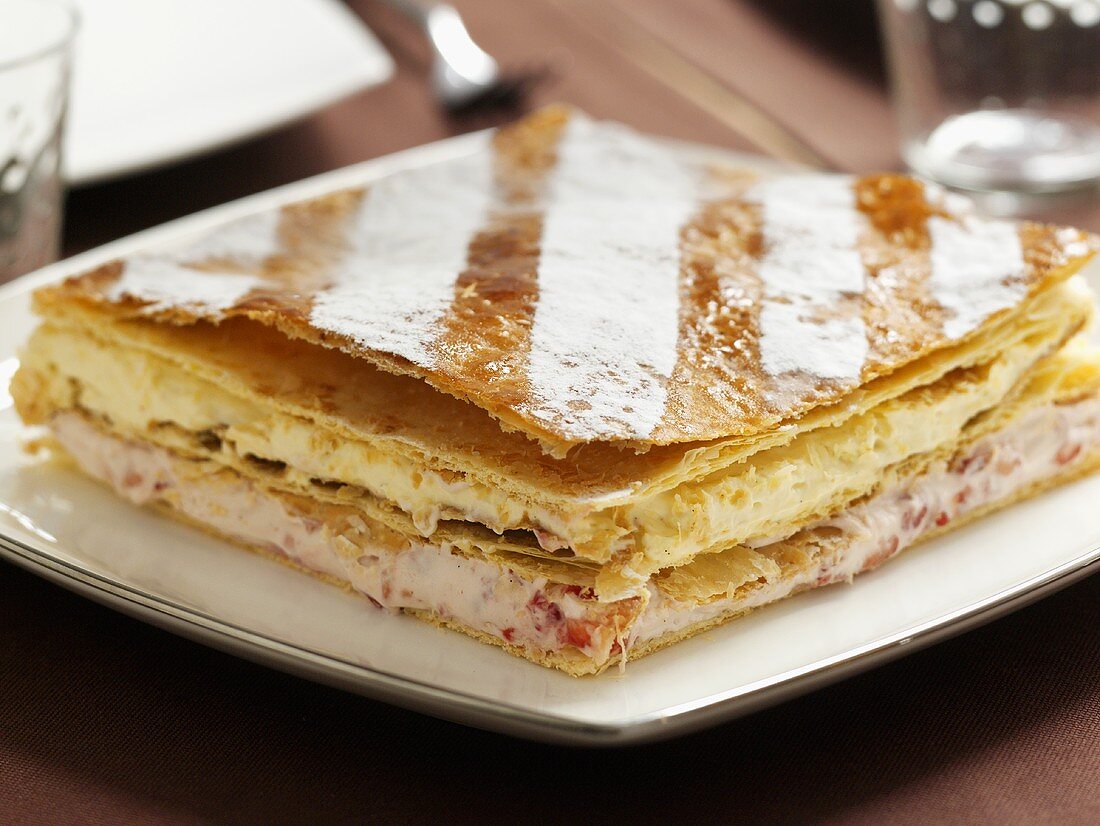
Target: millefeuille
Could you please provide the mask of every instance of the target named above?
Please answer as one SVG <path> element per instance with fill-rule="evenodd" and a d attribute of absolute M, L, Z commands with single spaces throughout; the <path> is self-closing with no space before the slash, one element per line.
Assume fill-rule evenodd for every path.
<path fill-rule="evenodd" d="M 1100 466 L 1100 355 L 1079 337 L 1094 301 L 1075 274 L 1096 249 L 1095 239 L 1075 230 L 983 220 L 962 200 L 902 175 L 769 177 L 699 159 L 624 129 L 552 107 L 486 137 L 475 151 L 345 191 L 240 219 L 210 232 L 143 252 L 36 292 L 35 308 L 44 319 L 23 352 L 11 390 L 25 422 L 50 426 L 55 449 L 122 495 L 408 612 L 573 674 L 594 673 L 801 590 L 852 578 L 916 542 Z"/>

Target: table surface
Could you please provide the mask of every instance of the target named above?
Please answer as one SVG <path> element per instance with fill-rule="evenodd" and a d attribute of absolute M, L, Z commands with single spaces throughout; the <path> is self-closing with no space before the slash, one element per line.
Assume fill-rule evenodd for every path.
<path fill-rule="evenodd" d="M 1001 621 L 846 682 L 731 724 L 669 743 L 614 752 L 589 752 L 526 743 L 422 717 L 248 664 L 127 619 L 0 562 L 0 822 L 272 822 L 377 820 L 411 822 L 502 816 L 545 822 L 577 817 L 851 823 L 1100 822 L 1100 577 L 1091 578 Z M 762 148 L 655 67 L 671 53 L 689 61 L 694 73 L 762 107 L 840 170 L 896 168 L 895 137 L 869 3 L 784 0 L 526 0 L 458 0 L 474 36 L 509 67 L 547 60 L 557 73 L 532 96 L 530 106 L 558 99 L 656 133 L 747 150 Z M 351 3 L 391 50 L 400 68 L 394 80 L 267 137 L 195 161 L 70 194 L 65 248 L 76 252 L 178 216 L 313 174 L 500 121 L 504 113 L 454 122 L 438 113 L 425 91 L 426 52 L 414 28 L 375 1 Z M 1066 211 L 1078 222 L 1100 230 L 1100 209 L 1088 202 Z"/>

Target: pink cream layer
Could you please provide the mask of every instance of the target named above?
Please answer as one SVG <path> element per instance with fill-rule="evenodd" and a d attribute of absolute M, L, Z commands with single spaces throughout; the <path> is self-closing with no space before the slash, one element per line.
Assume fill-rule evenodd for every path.
<path fill-rule="evenodd" d="M 307 568 L 341 580 L 384 608 L 426 610 L 515 645 L 552 653 L 573 648 L 600 666 L 626 646 L 651 640 L 724 615 L 772 602 L 799 590 L 847 580 L 882 563 L 931 530 L 1079 463 L 1100 443 L 1100 400 L 1092 398 L 1069 405 L 1049 405 L 1033 410 L 1007 428 L 981 439 L 949 464 L 887 489 L 823 523 L 846 534 L 841 550 L 813 570 L 741 588 L 736 595 L 701 604 L 672 601 L 651 584 L 647 594 L 611 603 L 599 603 L 590 591 L 523 576 L 485 560 L 462 556 L 446 546 L 413 542 L 400 551 L 372 546 L 351 515 L 344 527 L 328 525 L 297 510 L 293 505 L 234 474 L 198 475 L 180 473 L 183 461 L 161 448 L 108 435 L 74 412 L 56 415 L 51 425 L 58 439 L 85 470 L 137 505 L 163 501 L 193 520 L 240 541 L 271 550 Z"/>

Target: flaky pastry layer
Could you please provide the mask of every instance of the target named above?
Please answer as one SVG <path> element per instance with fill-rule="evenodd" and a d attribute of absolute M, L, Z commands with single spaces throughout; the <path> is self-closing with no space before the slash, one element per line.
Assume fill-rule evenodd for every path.
<path fill-rule="evenodd" d="M 648 480 L 593 495 L 594 467 L 547 458 L 520 439 L 509 453 L 477 428 L 463 429 L 466 470 L 452 457 L 445 461 L 426 433 L 409 445 L 422 405 L 387 394 L 375 400 L 369 387 L 337 383 L 346 375 L 343 355 L 307 345 L 273 341 L 265 331 L 215 328 L 172 330 L 81 313 L 52 312 L 26 349 L 14 393 L 28 421 L 42 420 L 46 411 L 78 404 L 129 434 L 177 448 L 209 439 L 237 463 L 259 459 L 281 474 L 285 484 L 305 493 L 317 483 L 352 487 L 406 515 L 421 535 L 432 536 L 442 522 L 466 522 L 473 533 L 504 535 L 520 552 L 604 564 L 599 591 L 614 596 L 642 586 L 650 573 L 726 546 L 786 532 L 828 513 L 872 489 L 886 467 L 953 441 L 969 419 L 1003 400 L 1038 361 L 1084 324 L 1093 305 L 1075 280 L 1038 297 L 1017 316 L 995 327 L 979 348 L 976 341 L 882 387 L 866 387 L 860 401 L 842 409 L 820 408 L 808 421 L 740 446 L 703 445 L 683 450 L 677 463 L 657 461 Z M 280 363 L 276 377 L 256 357 L 257 348 Z M 537 486 L 555 473 L 553 486 Z M 629 460 L 639 470 L 642 456 Z"/>

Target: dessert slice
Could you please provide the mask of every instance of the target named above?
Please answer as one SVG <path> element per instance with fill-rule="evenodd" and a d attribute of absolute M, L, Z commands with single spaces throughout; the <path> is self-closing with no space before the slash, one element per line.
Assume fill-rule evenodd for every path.
<path fill-rule="evenodd" d="M 384 607 L 409 611 L 575 674 L 591 673 L 798 590 L 848 578 L 927 535 L 1092 468 L 1095 458 L 1096 354 L 1079 341 L 1094 304 L 1076 273 L 1095 249 L 1094 239 L 1075 230 L 983 220 L 965 202 L 901 175 L 768 177 L 692 158 L 616 126 L 551 108 L 494 134 L 469 154 L 222 226 L 41 289 L 34 298 L 42 323 L 27 345 L 11 391 L 26 422 L 50 426 L 58 449 L 118 492 L 360 591 Z"/>

